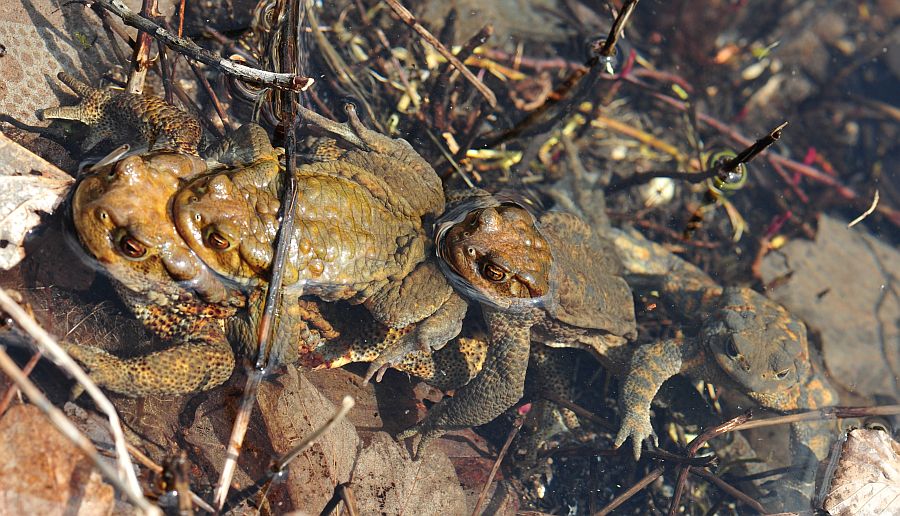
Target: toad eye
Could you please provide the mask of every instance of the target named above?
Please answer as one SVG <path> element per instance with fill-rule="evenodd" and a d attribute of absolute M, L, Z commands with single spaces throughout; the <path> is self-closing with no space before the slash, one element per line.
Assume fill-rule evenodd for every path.
<path fill-rule="evenodd" d="M 208 246 L 213 249 L 223 251 L 229 249 L 231 245 L 228 239 L 217 231 L 213 230 L 208 232 L 206 240 Z"/>
<path fill-rule="evenodd" d="M 506 271 L 502 268 L 491 262 L 488 262 L 483 265 L 482 270 L 482 275 L 490 281 L 495 282 L 501 282 L 505 280 L 507 275 Z"/>
<path fill-rule="evenodd" d="M 132 236 L 128 234 L 124 234 L 118 241 L 118 247 L 122 254 L 127 258 L 133 260 L 139 260 L 145 257 L 148 249 L 140 242 Z"/>
<path fill-rule="evenodd" d="M 729 338 L 725 345 L 724 351 L 731 359 L 736 359 L 741 355 L 737 348 L 733 339 Z"/>
<path fill-rule="evenodd" d="M 775 374 L 775 377 L 780 380 L 785 378 L 789 375 L 790 371 L 790 369 L 785 369 L 781 371 L 780 371 Z"/>

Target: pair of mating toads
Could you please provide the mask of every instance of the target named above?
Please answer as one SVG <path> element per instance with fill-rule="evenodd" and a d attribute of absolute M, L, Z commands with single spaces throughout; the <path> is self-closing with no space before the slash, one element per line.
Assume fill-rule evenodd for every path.
<path fill-rule="evenodd" d="M 297 206 L 275 336 L 277 360 L 314 367 L 336 367 L 352 361 L 371 362 L 370 375 L 390 365 L 457 393 L 434 407 L 423 422 L 401 436 L 423 435 L 418 448 L 445 431 L 486 423 L 520 400 L 533 345 L 587 349 L 623 381 L 620 396 L 623 422 L 615 444 L 631 439 L 637 457 L 643 440 L 653 437 L 649 407 L 663 381 L 679 373 L 741 391 L 765 407 L 783 412 L 822 407 L 837 401 L 833 389 L 811 367 L 805 327 L 782 308 L 750 289 L 722 288 L 702 272 L 633 233 L 598 234 L 575 214 L 532 211 L 477 189 L 445 195 L 435 171 L 403 139 L 392 139 L 365 128 L 351 108 L 345 125 L 300 108 L 308 129 L 324 137 L 309 162 L 296 167 Z M 132 396 L 200 391 L 220 385 L 233 373 L 235 349 L 252 354 L 279 226 L 284 169 L 263 128 L 250 123 L 199 153 L 201 129 L 197 120 L 156 98 L 97 90 L 61 73 L 59 78 L 82 98 L 77 106 L 44 110 L 44 118 L 78 120 L 90 126 L 83 148 L 108 140 L 146 143 L 148 151 L 92 168 L 75 187 L 72 202 L 74 224 L 83 248 L 111 276 L 122 299 L 148 328 L 173 344 L 168 349 L 124 360 L 95 348 L 70 343 L 66 349 L 107 389 Z M 650 281 L 693 328 L 687 337 L 637 346 L 633 298 L 625 273 Z M 821 457 L 828 451 L 829 431 L 820 424 L 795 424 L 793 435 Z M 364 305 L 378 324 L 361 326 L 336 321 L 331 300 Z M 469 305 L 482 313 L 487 335 L 474 339 L 461 327 Z"/>

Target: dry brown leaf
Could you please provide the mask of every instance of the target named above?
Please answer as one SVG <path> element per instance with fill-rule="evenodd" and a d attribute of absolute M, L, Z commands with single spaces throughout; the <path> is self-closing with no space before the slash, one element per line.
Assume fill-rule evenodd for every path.
<path fill-rule="evenodd" d="M 356 498 L 360 514 L 414 514 L 421 515 L 468 514 L 465 497 L 452 465 L 444 453 L 432 446 L 426 450 L 420 460 L 413 461 L 406 450 L 386 434 L 380 432 L 373 434 L 370 444 L 361 451 L 353 475 L 351 485 Z"/>
<path fill-rule="evenodd" d="M 325 424 L 335 411 L 335 406 L 311 383 L 293 367 L 287 367 L 285 372 L 273 382 L 263 382 L 258 397 L 259 407 L 273 450 L 279 454 L 286 453 L 312 432 Z M 349 480 L 359 445 L 359 438 L 353 424 L 344 420 L 324 435 L 290 465 L 285 485 L 294 508 L 314 514 L 320 513 L 332 495 L 336 486 Z"/>
<path fill-rule="evenodd" d="M 54 429 L 36 407 L 29 405 L 17 405 L 9 409 L 0 421 L 0 481 L 0 514 L 42 514 L 51 515 L 74 514 L 111 514 L 114 506 L 114 489 L 106 484 L 87 458 L 67 439 Z"/>
<path fill-rule="evenodd" d="M 40 223 L 39 212 L 52 213 L 66 194 L 74 179 L 53 165 L 20 146 L 0 133 L 0 269 L 9 269 L 18 263 L 25 255 L 23 244 L 25 237 L 30 230 Z"/>
<path fill-rule="evenodd" d="M 857 429 L 849 432 L 846 442 L 842 445 L 840 458 L 832 476 L 826 494 L 823 508 L 835 516 L 896 514 L 900 514 L 900 445 L 885 432 L 876 430 Z"/>

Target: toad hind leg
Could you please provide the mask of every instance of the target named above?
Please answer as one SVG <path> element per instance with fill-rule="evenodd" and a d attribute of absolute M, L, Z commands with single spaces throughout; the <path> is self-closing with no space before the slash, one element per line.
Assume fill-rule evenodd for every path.
<path fill-rule="evenodd" d="M 200 123 L 197 119 L 157 97 L 132 94 L 122 92 L 116 93 L 92 87 L 61 71 L 57 78 L 78 94 L 81 100 L 78 105 L 44 109 L 41 113 L 41 119 L 60 119 L 80 121 L 90 127 L 91 131 L 83 141 L 81 147 L 83 151 L 88 151 L 103 139 L 113 137 L 126 142 L 135 133 L 152 148 L 157 141 L 165 140 L 167 148 L 177 151 L 196 155 L 202 131 Z"/>
<path fill-rule="evenodd" d="M 416 435 L 422 435 L 414 454 L 417 459 L 429 443 L 450 430 L 462 429 L 487 423 L 495 418 L 521 399 L 524 388 L 525 375 L 529 359 L 531 316 L 522 314 L 509 314 L 485 308 L 485 318 L 491 334 L 491 341 L 483 368 L 477 376 L 462 388 L 451 398 L 446 398 L 432 408 L 422 422 L 398 435 L 400 441 Z"/>
<path fill-rule="evenodd" d="M 126 359 L 119 358 L 97 348 L 68 343 L 63 346 L 71 356 L 88 369 L 90 377 L 99 385 L 111 391 L 133 397 L 167 394 L 184 394 L 206 390 L 222 384 L 231 376 L 234 366 L 234 355 L 221 330 L 215 327 L 216 323 L 210 322 L 211 327 L 201 332 L 203 339 L 194 337 L 173 347 L 143 356 Z"/>

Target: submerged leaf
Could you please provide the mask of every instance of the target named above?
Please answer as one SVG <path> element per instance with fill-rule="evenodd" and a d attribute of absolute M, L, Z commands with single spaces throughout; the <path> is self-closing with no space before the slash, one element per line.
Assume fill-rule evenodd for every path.
<path fill-rule="evenodd" d="M 833 515 L 880 514 L 900 514 L 900 443 L 896 442 L 885 432 L 876 430 L 856 429 L 848 433 L 847 440 L 843 444 L 839 461 L 835 469 L 826 493 L 823 508 Z"/>

